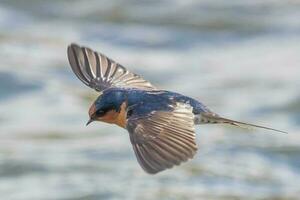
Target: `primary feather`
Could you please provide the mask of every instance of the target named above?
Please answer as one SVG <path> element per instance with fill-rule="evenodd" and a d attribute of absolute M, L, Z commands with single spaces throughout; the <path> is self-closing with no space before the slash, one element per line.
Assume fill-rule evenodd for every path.
<path fill-rule="evenodd" d="M 155 88 L 151 83 L 145 80 L 140 76 L 129 71 L 124 67 L 106 56 L 105 55 L 92 50 L 86 47 L 82 47 L 76 44 L 72 44 L 68 46 L 68 57 L 72 70 L 81 81 L 88 86 L 100 92 L 112 87 L 121 88 L 134 88 L 146 90 L 154 90 Z"/>
<path fill-rule="evenodd" d="M 144 117 L 139 117 L 136 121 L 135 116 L 131 116 L 128 120 L 128 130 L 130 134 L 130 139 L 138 161 L 144 170 L 149 173 L 153 174 L 163 170 L 174 166 L 186 161 L 194 156 L 197 150 L 197 146 L 195 140 L 194 116 L 191 107 L 181 103 L 178 103 L 175 107 L 173 111 L 155 111 Z"/>

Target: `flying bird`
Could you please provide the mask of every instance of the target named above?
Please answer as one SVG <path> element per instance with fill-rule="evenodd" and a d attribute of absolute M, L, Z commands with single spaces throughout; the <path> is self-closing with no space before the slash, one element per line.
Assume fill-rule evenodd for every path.
<path fill-rule="evenodd" d="M 196 154 L 197 148 L 195 137 L 195 125 L 216 123 L 217 124 L 228 124 L 240 127 L 253 127 L 266 129 L 279 132 L 284 132 L 279 130 L 257 125 L 241 122 L 224 118 L 213 112 L 203 104 L 197 100 L 178 93 L 159 89 L 138 75 L 129 71 L 124 67 L 101 53 L 92 50 L 92 49 L 74 44 L 70 44 L 67 51 L 70 65 L 76 76 L 86 85 L 100 93 L 99 97 L 94 101 L 89 110 L 89 120 L 87 125 L 94 121 L 100 121 L 117 125 L 127 130 L 138 162 L 147 173 L 154 174 L 177 165 L 190 159 Z"/>

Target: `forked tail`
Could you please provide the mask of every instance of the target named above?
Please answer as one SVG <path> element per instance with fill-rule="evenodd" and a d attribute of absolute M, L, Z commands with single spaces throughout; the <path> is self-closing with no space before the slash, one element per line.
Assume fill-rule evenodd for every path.
<path fill-rule="evenodd" d="M 273 131 L 287 134 L 287 132 L 271 128 L 263 126 L 247 123 L 237 121 L 221 117 L 214 113 L 200 113 L 198 120 L 196 117 L 196 122 L 197 124 L 212 123 L 220 123 L 233 125 L 242 128 L 250 129 L 254 127 L 255 128 L 260 128 Z"/>

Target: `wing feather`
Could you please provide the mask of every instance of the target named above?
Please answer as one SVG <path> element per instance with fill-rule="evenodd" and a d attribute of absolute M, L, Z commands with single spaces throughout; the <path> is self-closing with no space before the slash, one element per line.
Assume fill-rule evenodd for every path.
<path fill-rule="evenodd" d="M 175 107 L 173 111 L 154 111 L 147 116 L 138 118 L 134 117 L 128 119 L 127 127 L 129 131 L 132 145 L 138 161 L 144 170 L 149 173 L 154 174 L 166 169 L 174 166 L 186 161 L 194 156 L 197 150 L 197 146 L 195 140 L 194 117 L 192 112 L 192 108 L 184 104 L 178 103 Z"/>
<path fill-rule="evenodd" d="M 69 62 L 73 71 L 76 75 L 83 83 L 97 91 L 102 91 L 112 87 L 130 88 L 134 88 L 146 90 L 154 90 L 155 88 L 147 81 L 138 75 L 128 71 L 127 69 L 106 56 L 91 49 L 86 47 L 82 47 L 76 44 L 72 44 L 68 46 L 68 56 Z"/>

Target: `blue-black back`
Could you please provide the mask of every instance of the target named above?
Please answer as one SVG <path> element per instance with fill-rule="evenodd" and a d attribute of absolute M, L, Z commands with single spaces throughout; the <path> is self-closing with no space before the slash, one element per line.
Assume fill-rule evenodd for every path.
<path fill-rule="evenodd" d="M 103 94 L 97 99 L 96 103 L 108 105 L 112 105 L 118 109 L 122 103 L 126 102 L 129 110 L 133 111 L 135 115 L 142 116 L 149 113 L 153 111 L 173 111 L 172 105 L 174 105 L 178 102 L 189 104 L 193 109 L 193 114 L 199 114 L 202 112 L 209 112 L 208 108 L 206 108 L 203 104 L 196 100 L 192 98 L 173 92 L 161 90 L 153 91 L 148 91 L 136 89 L 111 88 L 103 92 Z"/>

